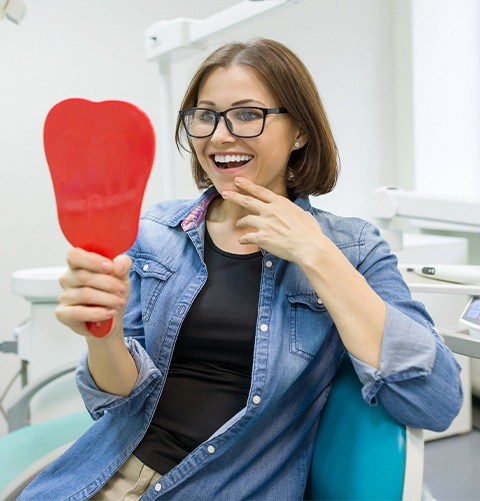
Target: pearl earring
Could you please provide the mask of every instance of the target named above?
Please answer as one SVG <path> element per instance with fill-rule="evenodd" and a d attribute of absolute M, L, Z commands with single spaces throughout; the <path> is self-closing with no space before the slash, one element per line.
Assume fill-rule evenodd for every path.
<path fill-rule="evenodd" d="M 299 141 L 295 141 L 294 146 L 296 147 L 294 148 L 298 148 L 300 147 L 300 143 Z"/>

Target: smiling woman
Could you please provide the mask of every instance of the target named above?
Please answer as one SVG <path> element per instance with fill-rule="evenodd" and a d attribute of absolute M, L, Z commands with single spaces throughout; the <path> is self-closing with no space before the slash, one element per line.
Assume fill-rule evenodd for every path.
<path fill-rule="evenodd" d="M 203 124 L 207 113 L 208 130 L 203 125 L 195 126 L 195 113 L 185 129 L 191 138 L 194 153 L 204 173 L 220 193 L 225 189 L 235 189 L 234 176 L 243 176 L 281 195 L 286 195 L 287 167 L 291 152 L 296 149 L 295 142 L 303 146 L 307 141 L 307 137 L 286 109 L 278 107 L 279 99 L 253 68 L 235 64 L 226 68 L 217 68 L 205 77 L 198 91 L 197 102 L 199 106 L 210 105 L 211 109 L 201 108 L 199 121 Z M 245 155 L 251 157 L 247 162 L 226 169 L 211 160 L 216 156 L 230 157 Z M 239 103 L 248 104 L 252 107 L 239 107 Z M 190 133 L 198 133 L 200 128 L 203 135 Z"/>
<path fill-rule="evenodd" d="M 288 175 L 288 188 L 292 195 L 320 195 L 330 192 L 336 184 L 339 168 L 337 149 L 322 102 L 308 70 L 293 52 L 274 40 L 263 40 L 261 44 L 253 44 L 232 43 L 220 48 L 207 58 L 193 78 L 182 102 L 176 129 L 176 141 L 179 148 L 192 152 L 191 163 L 194 178 L 199 188 L 209 187 L 212 183 L 200 162 L 193 141 L 194 137 L 182 121 L 182 117 L 192 108 L 206 106 L 207 112 L 220 111 L 218 88 L 227 91 L 233 90 L 232 85 L 237 85 L 237 97 L 229 96 L 233 100 L 225 104 L 225 108 L 240 106 L 259 107 L 265 109 L 275 106 L 274 110 L 263 114 L 262 128 L 256 133 L 262 134 L 264 128 L 273 117 L 267 118 L 269 113 L 287 113 L 303 134 L 302 138 L 290 152 L 289 161 L 289 169 L 294 175 Z M 224 78 L 221 87 L 216 87 L 215 92 L 211 99 L 207 95 L 205 87 L 207 78 L 212 72 L 231 71 L 232 79 Z M 243 83 L 235 77 L 234 73 L 242 70 L 253 77 L 250 86 L 254 88 L 252 96 L 246 92 L 248 87 L 243 88 Z M 259 96 L 260 102 L 256 98 L 256 93 L 261 90 L 263 97 Z M 217 114 L 215 122 L 218 128 L 219 118 Z"/>
<path fill-rule="evenodd" d="M 69 268 L 62 279 L 63 292 L 56 316 L 87 341 L 88 353 L 78 365 L 77 382 L 87 407 L 97 423 L 73 446 L 26 488 L 19 499 L 117 500 L 130 498 L 217 499 L 303 499 L 319 419 L 343 356 L 349 356 L 363 386 L 362 395 L 367 404 L 381 402 L 388 413 L 402 423 L 416 428 L 445 429 L 459 410 L 462 398 L 458 364 L 437 334 L 424 307 L 412 299 L 389 248 L 373 225 L 356 218 L 343 218 L 312 207 L 307 196 L 331 192 L 338 175 L 338 153 L 319 95 L 307 69 L 288 48 L 273 40 L 259 39 L 244 43 L 229 43 L 209 56 L 195 74 L 183 101 L 176 129 L 177 145 L 191 151 L 193 174 L 199 188 L 207 188 L 196 201 L 170 201 L 153 206 L 141 219 L 139 236 L 127 255 L 112 260 L 74 248 L 68 255 Z M 103 339 L 92 338 L 83 323 L 114 318 L 114 330 Z"/>

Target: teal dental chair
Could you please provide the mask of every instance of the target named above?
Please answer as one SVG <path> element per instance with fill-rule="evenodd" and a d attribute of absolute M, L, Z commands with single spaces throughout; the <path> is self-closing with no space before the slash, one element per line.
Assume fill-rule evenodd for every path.
<path fill-rule="evenodd" d="M 356 375 L 349 357 L 345 355 L 339 370 L 332 384 L 332 389 L 323 412 L 317 434 L 305 499 L 316 500 L 394 501 L 395 500 L 418 501 L 422 499 L 424 453 L 423 430 L 406 427 L 389 416 L 380 403 L 373 407 L 365 403 L 361 394 L 362 386 Z"/>
<path fill-rule="evenodd" d="M 29 424 L 29 405 L 31 400 L 39 391 L 52 382 L 74 371 L 76 366 L 67 366 L 51 372 L 24 387 L 6 411 L 6 416 L 9 433 L 0 438 L 0 501 L 7 501 L 14 500 L 23 489 L 40 471 L 68 448 L 93 422 L 88 413 L 84 411 L 43 421 L 35 424 Z"/>
<path fill-rule="evenodd" d="M 423 476 L 423 430 L 413 430 L 400 424 L 387 415 L 381 405 L 370 407 L 362 399 L 361 386 L 348 356 L 345 356 L 335 380 L 320 422 L 305 499 L 314 500 L 396 500 L 415 501 L 421 499 Z M 0 439 L 0 501 L 14 500 L 28 482 L 44 467 L 58 456 L 93 423 L 86 411 L 19 428 Z M 45 379 L 30 388 L 25 388 L 17 403 L 29 401 L 36 389 L 45 385 Z"/>

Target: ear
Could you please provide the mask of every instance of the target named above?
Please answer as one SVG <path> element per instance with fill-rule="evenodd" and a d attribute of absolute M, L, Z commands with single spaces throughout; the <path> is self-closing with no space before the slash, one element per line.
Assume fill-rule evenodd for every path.
<path fill-rule="evenodd" d="M 301 129 L 299 129 L 297 134 L 293 142 L 292 149 L 292 151 L 298 150 L 302 148 L 308 141 L 308 134 Z"/>

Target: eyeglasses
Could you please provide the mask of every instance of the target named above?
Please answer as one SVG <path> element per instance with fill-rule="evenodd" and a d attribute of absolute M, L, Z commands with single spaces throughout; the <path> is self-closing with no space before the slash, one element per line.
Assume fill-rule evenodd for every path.
<path fill-rule="evenodd" d="M 188 108 L 179 112 L 185 129 L 188 135 L 195 138 L 205 138 L 211 136 L 215 131 L 219 123 L 220 117 L 224 118 L 226 126 L 231 134 L 237 137 L 244 138 L 251 138 L 259 136 L 263 133 L 267 115 L 272 114 L 280 114 L 289 113 L 285 107 L 276 108 L 244 107 L 234 107 L 223 111 L 219 112 L 206 108 Z"/>

